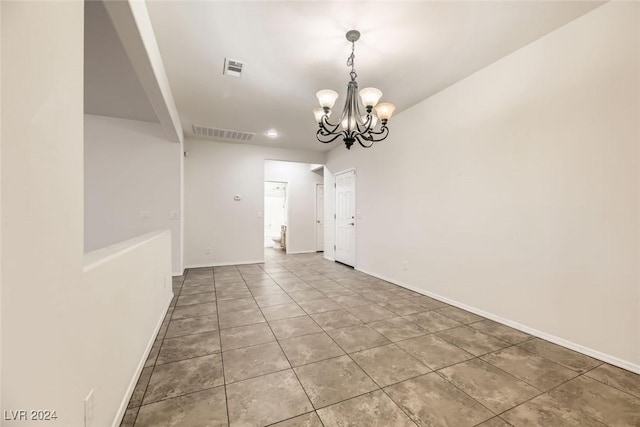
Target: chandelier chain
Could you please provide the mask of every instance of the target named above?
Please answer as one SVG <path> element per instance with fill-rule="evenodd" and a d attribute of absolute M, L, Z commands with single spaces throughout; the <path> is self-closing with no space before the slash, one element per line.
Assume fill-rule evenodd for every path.
<path fill-rule="evenodd" d="M 356 81 L 357 75 L 355 68 L 354 59 L 355 61 L 355 41 L 352 41 L 352 50 L 351 54 L 348 58 L 347 61 L 347 66 L 350 66 L 351 68 L 350 76 L 352 81 Z"/>

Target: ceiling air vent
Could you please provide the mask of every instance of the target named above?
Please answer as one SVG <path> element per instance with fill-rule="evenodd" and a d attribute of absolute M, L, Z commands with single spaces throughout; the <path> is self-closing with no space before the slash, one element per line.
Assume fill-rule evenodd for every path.
<path fill-rule="evenodd" d="M 193 125 L 192 127 L 195 135 L 209 138 L 218 139 L 227 139 L 239 141 L 250 141 L 255 134 L 256 133 L 243 132 L 239 131 L 216 128 L 206 127 L 205 126 Z"/>
<path fill-rule="evenodd" d="M 244 67 L 244 63 L 238 60 L 230 59 L 225 57 L 223 74 L 234 77 L 241 77 L 242 72 Z"/>

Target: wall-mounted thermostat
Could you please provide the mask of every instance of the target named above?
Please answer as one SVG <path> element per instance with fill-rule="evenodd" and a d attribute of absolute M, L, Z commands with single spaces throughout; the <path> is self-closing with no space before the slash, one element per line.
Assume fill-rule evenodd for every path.
<path fill-rule="evenodd" d="M 241 199 L 241 195 L 237 194 L 235 195 L 234 196 L 234 200 L 236 201 L 240 201 Z"/>

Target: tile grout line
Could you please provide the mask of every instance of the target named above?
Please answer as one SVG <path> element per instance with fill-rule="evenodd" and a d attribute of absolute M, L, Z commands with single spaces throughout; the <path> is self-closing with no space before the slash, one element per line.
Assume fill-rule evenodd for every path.
<path fill-rule="evenodd" d="M 407 415 L 409 419 L 413 421 L 414 420 L 410 417 L 408 415 L 403 408 L 394 401 L 386 392 L 383 387 L 380 387 L 378 383 L 358 364 L 356 360 L 355 361 L 348 352 L 346 352 L 325 330 L 325 334 L 329 336 L 340 349 L 350 358 L 352 362 L 356 364 L 375 385 L 378 386 L 378 390 L 380 390 L 392 400 L 401 411 Z M 465 392 L 463 390 L 459 390 L 462 392 L 474 401 L 475 401 L 482 406 L 486 408 L 489 412 L 493 414 L 493 411 L 490 410 L 483 405 L 474 398 L 470 396 Z M 359 350 L 361 351 L 365 351 L 369 350 L 373 348 L 377 348 L 395 343 L 390 340 L 389 341 L 391 342 L 383 344 L 379 346 L 375 346 L 370 348 Z M 466 326 L 468 325 L 461 322 L 460 323 L 462 324 L 445 330 L 454 329 L 462 326 Z M 368 323 L 363 321 L 364 322 L 363 324 L 376 332 L 380 333 L 379 332 L 372 328 Z M 398 346 L 395 347 L 399 348 L 406 353 L 411 357 L 415 359 L 412 355 L 405 350 Z M 447 307 L 440 307 L 429 310 L 425 310 L 424 312 L 429 311 L 434 311 L 439 309 L 446 308 Z M 446 378 L 442 378 L 449 383 L 457 389 L 460 389 L 454 384 L 450 383 Z M 307 316 L 310 318 L 322 329 L 322 327 L 309 315 Z M 475 359 L 480 357 L 478 356 L 475 357 L 467 360 L 466 361 Z M 445 314 L 439 313 L 440 314 L 446 317 L 451 318 Z M 350 313 L 355 316 L 354 314 L 347 309 L 346 311 Z M 337 404 L 349 399 L 342 400 L 344 401 L 333 403 Z M 427 366 L 430 370 L 432 368 L 425 364 L 423 365 Z M 412 323 L 414 323 L 407 319 L 404 319 Z M 460 349 L 462 350 L 468 353 L 465 349 Z M 432 373 L 437 371 L 432 369 Z M 362 321 L 358 316 L 355 317 Z M 412 377 L 416 378 L 422 375 L 417 375 L 419 376 Z M 373 323 L 377 321 L 372 321 L 374 322 L 369 322 L 369 323 Z M 431 334 L 435 335 L 435 332 L 431 333 Z M 378 303 L 372 302 L 375 304 L 380 304 Z M 397 316 L 403 318 L 405 318 L 402 316 Z M 455 346 L 456 345 L 452 343 L 449 344 L 451 344 Z M 438 332 L 442 332 L 442 330 L 440 331 L 435 331 Z M 458 321 L 455 319 L 451 319 L 456 321 Z M 425 375 L 429 374 L 428 373 L 424 374 L 423 375 Z M 326 360 L 331 360 L 329 359 L 323 359 Z M 336 328 L 339 329 L 343 329 L 341 328 Z M 394 314 L 398 314 L 396 313 L 394 312 Z M 384 320 L 386 319 L 382 319 L 380 320 Z M 337 357 L 341 357 L 343 356 L 339 356 Z M 410 379 L 406 379 L 404 380 L 408 380 Z M 359 396 L 355 396 L 353 397 L 357 397 Z M 420 327 L 419 325 L 416 326 Z M 384 338 L 388 339 L 387 337 Z M 457 346 L 456 346 L 456 347 L 461 348 Z M 423 362 L 418 361 L 421 363 Z"/>
<path fill-rule="evenodd" d="M 384 387 L 380 386 L 366 371 L 363 367 L 360 366 L 357 362 L 351 355 L 347 353 L 347 354 L 353 362 L 379 387 L 378 389 L 394 403 L 399 410 L 403 412 L 408 419 L 412 422 L 417 425 L 417 422 L 406 412 L 404 408 L 392 399 L 384 389 Z M 390 344 L 384 344 L 378 347 L 381 347 Z M 360 351 L 366 351 L 371 349 L 364 349 Z M 419 375 L 412 378 L 416 378 L 423 375 Z M 429 369 L 432 369 L 425 364 Z M 372 348 L 378 348 L 377 346 Z M 410 379 L 406 379 L 405 381 Z M 393 344 L 395 343 L 390 343 Z M 400 349 L 403 350 L 405 349 Z M 425 375 L 427 374 L 422 374 Z"/>
<path fill-rule="evenodd" d="M 187 392 L 180 394 L 174 396 L 168 397 L 141 405 L 139 408 L 145 407 L 151 405 L 176 399 L 195 394 L 199 393 L 204 391 L 211 390 L 222 387 L 224 387 L 224 385 L 220 385 L 216 386 L 210 387 L 205 387 L 205 388 Z"/>
<path fill-rule="evenodd" d="M 297 380 L 305 394 L 313 409 L 313 411 L 312 411 L 323 426 L 324 426 L 324 423 L 317 412 L 317 410 L 310 398 L 307 391 L 302 384 L 298 375 L 285 352 L 284 349 L 278 338 L 273 331 L 270 324 L 269 325 L 269 321 L 267 321 L 267 323 L 273 334 L 281 349 L 283 353 L 287 359 L 291 367 L 291 369 L 294 374 L 295 375 Z M 298 302 L 293 299 L 286 290 L 283 289 L 283 290 L 287 296 L 293 300 L 296 305 L 304 311 L 304 310 L 298 303 Z M 313 319 L 307 313 L 307 317 L 311 318 L 315 323 L 315 320 Z M 313 334 L 311 332 L 310 334 L 301 335 L 301 336 L 305 336 Z M 307 282 L 301 279 L 305 284 L 309 284 Z M 286 338 L 286 339 L 295 338 L 297 337 L 288 337 L 290 338 Z M 278 319 L 281 320 L 283 319 Z M 303 366 L 305 365 L 300 365 Z M 296 417 L 291 417 L 294 418 Z"/>
<path fill-rule="evenodd" d="M 546 391 L 530 398 L 522 402 L 515 406 L 503 411 L 495 416 L 500 416 L 507 412 L 508 412 L 531 401 L 532 400 L 537 398 L 545 394 L 547 394 L 556 389 L 576 379 L 583 376 L 588 372 L 596 368 L 592 368 L 591 370 L 587 371 L 576 376 L 566 380 L 560 383 Z M 588 418 L 596 421 L 600 423 L 605 424 L 605 423 L 596 419 L 585 413 L 579 409 L 575 409 L 579 412 L 584 415 Z"/>
<path fill-rule="evenodd" d="M 146 394 L 151 379 L 150 375 L 150 379 L 145 390 L 139 409 L 145 406 L 155 403 L 161 402 L 177 398 L 202 391 L 212 389 L 221 386 L 215 386 L 180 394 L 175 396 L 167 397 L 162 398 L 162 399 L 144 404 L 142 403 Z M 163 338 L 159 349 L 157 357 L 152 366 L 152 375 L 155 370 L 156 366 L 163 366 L 172 363 L 179 362 L 185 360 L 191 360 L 199 357 L 203 357 L 216 353 L 212 353 L 191 358 L 176 360 L 178 361 L 169 362 L 162 364 L 158 364 L 157 361 L 164 342 L 167 338 Z M 173 308 L 170 318 L 167 322 L 171 322 L 173 320 L 181 320 L 188 319 L 193 317 L 177 319 L 173 319 L 173 315 L 176 307 L 178 307 L 175 304 L 172 308 Z M 200 333 L 184 335 L 182 336 L 189 336 L 196 335 L 204 333 L 210 333 L 215 331 L 205 331 Z M 177 302 L 177 300 L 180 296 L 183 285 L 181 285 L 178 295 L 173 295 Z M 181 336 L 169 338 L 168 339 L 183 337 Z M 137 418 L 139 412 L 136 416 L 136 422 Z M 203 316 L 195 316 L 198 317 L 205 317 Z M 187 268 L 187 275 L 189 271 Z M 183 281 L 184 284 L 184 278 Z M 166 337 L 166 331 L 165 334 Z"/>
<path fill-rule="evenodd" d="M 534 356 L 540 357 L 547 361 L 555 364 L 578 374 L 577 376 L 568 379 L 546 391 L 543 391 L 524 380 L 519 378 L 514 375 L 491 363 L 481 359 L 481 357 L 494 353 L 502 351 L 509 348 L 515 347 L 525 342 L 530 341 L 530 339 L 515 344 L 507 343 L 511 345 L 479 355 L 474 355 L 468 351 L 454 343 L 447 340 L 443 337 L 439 337 L 435 332 L 431 334 L 444 340 L 448 343 L 474 356 L 473 358 L 467 359 L 432 371 L 444 380 L 457 389 L 479 404 L 484 407 L 496 417 L 540 396 L 549 392 L 559 386 L 575 379 L 587 373 L 585 372 L 582 374 L 557 363 L 551 360 L 527 351 L 523 348 L 522 350 Z M 441 370 L 465 363 L 477 359 L 499 370 L 518 381 L 520 381 L 541 392 L 520 403 L 497 414 L 487 407 L 481 402 L 453 383 L 440 372 Z M 448 330 L 460 327 L 459 325 L 458 327 L 447 329 Z M 588 372 L 596 368 L 595 367 L 590 370 Z"/>
<path fill-rule="evenodd" d="M 352 398 L 358 397 L 376 391 L 381 390 L 381 388 L 375 380 L 363 369 L 357 363 L 342 346 L 339 345 L 331 335 L 330 335 L 319 325 L 315 319 L 309 315 L 307 316 L 322 330 L 324 334 L 328 336 L 341 351 L 343 351 L 344 355 L 336 356 L 335 358 L 342 357 L 346 355 L 369 379 L 377 388 L 376 390 L 366 392 L 357 396 L 353 396 L 347 399 L 344 399 L 341 401 L 333 403 L 330 405 L 324 406 L 326 407 L 341 403 Z M 313 363 L 321 362 L 326 360 L 330 360 L 333 358 L 329 358 L 318 361 L 312 362 Z M 312 402 L 312 406 L 316 409 L 316 414 L 318 409 L 323 409 L 321 408 L 315 408 Z"/>
<path fill-rule="evenodd" d="M 356 398 L 376 391 L 380 391 L 389 397 L 382 387 L 357 363 L 345 349 L 341 346 L 325 331 L 324 333 L 334 342 L 357 367 L 372 381 L 374 385 L 378 387 L 377 389 L 372 391 L 348 398 L 338 402 L 325 406 L 328 407 L 339 404 L 348 400 Z M 413 420 L 400 405 L 398 405 L 395 401 L 391 400 L 398 408 L 401 411 L 405 414 L 410 421 L 415 423 Z M 321 329 L 323 328 L 316 322 L 316 320 L 309 316 Z M 362 351 L 369 350 L 367 349 L 363 349 Z M 329 358 L 324 360 L 330 360 Z M 357 318 L 361 321 L 362 319 Z M 388 345 L 387 343 L 383 345 Z M 337 357 L 342 357 L 341 355 Z"/>
<path fill-rule="evenodd" d="M 501 417 L 503 414 L 529 402 L 545 394 L 549 393 L 565 384 L 583 376 L 627 395 L 638 397 L 624 390 L 601 381 L 586 374 L 606 364 L 596 359 L 592 358 L 600 363 L 583 372 L 579 372 L 558 363 L 546 357 L 532 352 L 518 346 L 524 343 L 538 338 L 531 336 L 525 340 L 515 343 L 505 341 L 494 335 L 475 328 L 473 325 L 487 320 L 485 317 L 470 323 L 460 322 L 460 325 L 442 330 L 431 332 L 405 317 L 416 314 L 433 311 L 452 320 L 459 321 L 453 317 L 439 311 L 448 307 L 444 306 L 438 306 L 431 308 L 427 306 L 417 303 L 423 310 L 416 313 L 401 315 L 384 305 L 394 302 L 406 301 L 413 302 L 411 300 L 414 296 L 409 295 L 395 294 L 398 298 L 388 300 L 384 302 L 377 302 L 369 299 L 363 294 L 375 292 L 389 292 L 393 293 L 393 289 L 386 286 L 380 287 L 382 281 L 369 281 L 365 278 L 340 274 L 341 269 L 318 268 L 322 262 L 291 262 L 284 265 L 272 259 L 265 259 L 265 263 L 254 264 L 263 272 L 268 276 L 270 280 L 274 282 L 276 287 L 280 288 L 305 314 L 268 321 L 264 315 L 263 309 L 282 304 L 275 304 L 271 306 L 257 307 L 264 319 L 264 320 L 289 364 L 291 369 L 295 374 L 299 384 L 301 385 L 300 380 L 284 349 L 281 344 L 281 339 L 276 336 L 271 327 L 271 322 L 305 316 L 310 318 L 314 324 L 320 328 L 320 331 L 309 333 L 287 338 L 286 339 L 302 337 L 318 333 L 323 333 L 329 337 L 335 345 L 346 354 L 334 357 L 334 358 L 348 356 L 351 361 L 362 370 L 365 374 L 378 388 L 359 395 L 350 397 L 323 407 L 319 409 L 342 403 L 355 398 L 382 390 L 389 399 L 390 397 L 380 385 L 359 365 L 357 361 L 338 344 L 328 332 L 345 328 L 351 327 L 356 325 L 347 326 L 325 330 L 312 316 L 324 313 L 329 313 L 334 311 L 343 310 L 352 315 L 354 314 L 348 309 L 354 307 L 344 307 L 334 299 L 343 296 L 350 296 L 367 299 L 369 303 L 390 311 L 395 315 L 390 319 L 401 318 L 411 323 L 424 330 L 424 334 L 396 341 L 389 340 L 387 336 L 374 329 L 371 325 L 372 323 L 381 322 L 389 319 L 380 319 L 362 323 L 364 325 L 385 337 L 389 342 L 376 346 L 360 350 L 358 351 L 365 351 L 393 344 L 397 348 L 399 348 L 410 357 L 431 369 L 431 367 L 418 359 L 406 350 L 398 345 L 398 343 L 430 335 L 433 335 L 466 353 L 470 353 L 465 349 L 441 336 L 437 335 L 438 333 L 454 329 L 465 327 L 472 329 L 476 332 L 497 340 L 509 345 L 498 349 L 481 354 L 476 356 L 472 354 L 472 358 L 443 367 L 428 373 L 422 374 L 393 383 L 384 387 L 387 387 L 431 373 L 435 373 L 449 384 L 460 391 L 471 399 L 487 409 L 490 413 L 494 414 L 490 419 L 497 418 L 506 422 Z M 444 369 L 468 362 L 472 361 L 478 359 L 517 381 L 525 384 L 540 392 L 526 400 L 497 414 L 495 414 L 488 408 L 444 377 L 441 371 Z M 494 353 L 497 353 L 515 347 L 527 353 L 577 374 L 576 376 L 568 379 L 556 385 L 545 391 L 529 383 L 528 381 L 506 371 L 490 362 L 481 358 Z M 266 264 L 268 269 L 273 268 L 280 269 L 273 274 L 283 275 L 282 279 L 287 279 L 298 278 L 302 284 L 319 293 L 331 301 L 340 305 L 340 309 L 329 310 L 322 312 L 310 313 L 300 306 L 299 302 L 290 297 L 290 292 L 304 292 L 302 291 L 286 291 L 277 281 L 279 277 L 272 277 L 270 273 L 264 270 Z M 256 297 L 267 296 L 271 294 L 257 295 L 253 293 L 264 287 L 258 286 L 250 287 L 245 276 L 252 276 L 253 271 L 248 269 L 241 270 L 237 265 L 232 267 L 238 272 L 242 278 L 244 289 L 247 289 L 253 301 L 257 305 Z M 219 301 L 217 297 L 217 289 L 214 273 L 214 289 L 216 289 L 216 316 L 218 319 L 218 324 L 220 351 L 223 369 L 223 379 L 225 387 L 225 401 L 227 408 L 227 417 L 228 423 L 230 423 L 228 403 L 229 400 L 226 391 L 227 382 L 224 372 L 223 352 L 221 340 L 221 331 L 219 321 Z M 151 375 L 155 371 L 155 367 L 165 365 L 157 363 L 160 352 L 164 344 L 164 340 L 184 336 L 197 335 L 195 334 L 187 334 L 179 336 L 166 338 L 166 330 L 162 337 L 157 336 L 156 338 L 159 342 L 158 355 L 151 366 Z M 177 303 L 179 296 L 177 295 L 175 304 L 169 308 L 173 310 L 167 322 L 184 319 L 174 319 L 173 316 L 177 307 L 187 307 L 200 304 L 207 304 L 207 302 L 178 306 Z M 354 293 L 351 295 L 336 295 L 330 296 L 324 293 L 323 290 L 337 290 L 342 289 Z M 147 405 L 142 405 L 150 383 L 151 376 L 145 388 L 134 422 L 137 422 L 140 408 Z M 325 279 L 314 279 L 309 282 L 296 274 L 297 269 L 305 272 L 300 274 L 308 279 L 310 276 L 314 277 L 319 276 Z M 320 283 L 332 281 L 337 286 L 322 286 L 316 287 L 313 283 Z M 188 269 L 184 276 L 180 285 L 180 296 L 188 277 Z M 332 359 L 331 358 L 321 360 L 307 363 L 302 365 L 296 366 L 296 368 Z M 285 371 L 282 370 L 244 379 L 236 382 L 247 380 L 270 374 Z M 254 324 L 234 326 L 227 329 L 264 323 L 260 322 Z M 255 346 L 261 344 L 255 344 L 232 350 L 238 350 Z M 361 286 L 355 286 L 351 283 L 359 281 L 364 284 Z M 408 415 L 401 406 L 391 399 L 401 410 L 406 415 Z M 206 316 L 206 314 L 201 316 L 194 316 L 183 318 L 196 318 Z M 309 401 L 311 401 L 306 390 L 302 387 Z M 580 411 L 578 411 L 591 419 L 596 419 Z M 311 413 L 311 412 L 297 415 L 292 418 Z M 228 300 L 235 300 L 239 298 L 232 298 Z M 356 316 L 360 322 L 362 319 Z M 543 342 L 548 342 L 541 339 L 539 340 Z M 274 264 L 280 266 L 275 268 Z M 348 283 L 343 285 L 342 281 Z M 200 295 L 198 293 L 189 295 Z M 194 358 L 188 358 L 183 360 L 188 360 Z M 253 282 L 250 283 L 259 283 L 259 281 Z M 395 285 L 392 285 L 397 288 L 401 288 Z M 207 354 L 207 355 L 214 354 L 216 352 Z M 313 412 L 317 413 L 317 408 Z M 285 282 L 283 286 L 288 285 Z M 558 346 L 564 349 L 566 347 Z M 495 323 L 502 325 L 500 322 Z M 194 392 L 184 394 L 190 394 Z"/>
<path fill-rule="evenodd" d="M 470 327 L 469 324 L 461 322 L 443 313 L 437 312 L 441 315 L 451 319 L 462 324 L 454 327 L 434 332 L 429 333 L 436 336 L 444 340 L 448 343 L 466 352 L 467 353 L 472 354 L 467 351 L 453 343 L 447 340 L 443 337 L 439 337 L 436 333 L 442 332 L 448 330 L 454 329 L 465 326 Z M 450 382 L 447 378 L 444 378 L 442 374 L 438 372 L 440 370 L 432 370 L 432 372 L 435 373 L 444 380 L 451 385 L 466 395 L 471 399 L 489 411 L 489 413 L 494 414 L 494 412 L 492 411 L 483 404 L 473 397 L 469 395 L 463 390 L 454 384 Z M 371 378 L 369 374 L 353 359 L 349 353 L 347 353 L 334 339 L 334 342 L 341 350 L 345 352 L 345 353 L 374 383 L 379 386 L 377 382 Z M 490 366 L 492 366 L 498 369 L 511 377 L 528 385 L 532 387 L 536 390 L 540 391 L 539 389 L 524 381 L 523 381 L 509 373 L 489 363 Z M 480 358 L 480 357 L 493 352 L 489 352 L 478 356 L 471 354 L 475 357 L 446 367 L 454 366 L 460 363 L 464 363 L 474 359 L 478 359 L 486 363 L 488 363 Z M 381 390 L 395 403 L 408 417 L 408 415 L 401 406 L 394 401 L 386 392 L 382 386 L 378 389 Z M 502 342 L 506 344 L 512 344 L 507 342 L 482 332 L 474 329 L 476 331 L 492 338 L 497 339 Z M 497 349 L 496 352 L 497 352 L 514 346 L 518 344 L 513 344 L 514 345 L 509 345 L 500 349 Z M 424 311 L 436 311 L 440 309 L 446 308 L 448 307 L 438 307 L 433 309 Z M 384 346 L 389 344 L 388 343 L 375 347 L 371 347 L 376 348 Z M 369 328 L 373 329 L 365 321 L 364 325 L 369 327 Z M 537 395 L 532 397 L 532 399 L 544 393 L 545 392 L 541 392 L 541 393 Z M 317 322 L 310 315 L 309 317 L 317 324 Z M 398 346 L 395 346 L 406 352 L 407 351 Z M 361 350 L 362 351 L 370 350 L 371 348 Z M 490 419 L 500 415 L 496 414 Z M 419 375 L 412 378 L 416 378 L 423 375 Z M 482 318 L 484 319 L 478 320 L 478 322 L 486 319 Z M 430 369 L 431 369 L 428 365 L 424 364 Z M 348 309 L 347 311 L 353 315 Z M 397 316 L 403 318 L 405 316 Z M 334 338 L 329 335 L 332 340 Z M 404 319 L 412 322 L 409 319 Z M 394 341 L 390 343 L 395 344 Z M 414 357 L 408 353 L 412 358 Z M 322 329 L 319 324 L 317 325 Z M 410 416 L 409 419 L 413 420 Z M 445 369 L 445 367 L 439 369 Z M 470 322 L 473 323 L 478 323 L 476 322 Z M 429 373 L 423 374 L 428 375 Z M 482 421 L 484 422 L 489 419 Z M 324 360 L 329 360 L 328 358 Z M 336 403 L 341 403 L 340 401 Z M 361 320 L 363 319 L 358 319 Z M 372 323 L 374 322 L 369 322 Z M 411 379 L 406 379 L 409 380 Z M 512 409 L 514 408 L 509 408 Z M 507 411 L 502 411 L 505 412 Z"/>
<path fill-rule="evenodd" d="M 606 364 L 606 362 L 602 362 L 601 364 L 584 372 L 584 374 L 588 378 L 606 386 L 613 388 L 632 397 L 636 399 L 640 399 L 640 394 L 636 395 L 620 388 L 610 384 L 608 384 L 596 378 L 590 376 L 586 374 L 595 370 L 596 369 L 601 367 Z M 618 368 L 623 370 L 626 372 L 630 372 L 635 375 L 639 375 L 629 371 L 625 370 L 622 368 Z"/>
<path fill-rule="evenodd" d="M 296 378 L 300 387 L 303 391 L 315 413 L 318 418 L 321 418 L 317 414 L 315 406 L 311 400 L 309 395 L 307 391 L 302 384 L 293 366 L 283 347 L 278 338 L 274 332 L 269 322 L 265 316 L 265 321 L 270 330 L 274 337 L 282 353 L 289 364 L 290 368 L 289 368 Z M 264 314 L 261 307 L 257 306 L 263 316 L 264 318 Z M 284 420 L 280 420 L 275 422 L 280 422 Z M 294 300 L 295 304 L 299 306 Z M 302 415 L 299 414 L 295 416 Z M 324 423 L 320 422 L 324 425 Z"/>
<path fill-rule="evenodd" d="M 221 364 L 223 377 L 225 400 L 225 405 L 227 420 L 227 427 L 231 424 L 229 409 L 229 403 L 226 377 L 224 359 L 222 344 L 222 331 L 220 328 L 220 312 L 218 304 L 217 294 L 216 296 L 216 317 L 218 322 L 219 342 L 220 346 Z M 215 267 L 212 267 L 212 272 L 214 284 L 214 289 L 218 290 L 216 286 Z"/>
<path fill-rule="evenodd" d="M 151 372 L 149 376 L 149 380 L 146 385 L 144 391 L 140 400 L 140 404 L 137 408 L 138 410 L 135 417 L 133 423 L 133 427 L 137 422 L 141 407 L 143 406 L 144 398 L 146 395 L 148 387 L 151 381 L 151 378 L 155 369 L 156 363 L 159 356 L 162 345 L 164 341 L 164 336 L 160 343 L 160 347 L 158 348 L 158 352 L 151 368 Z M 172 318 L 173 314 L 175 310 L 175 304 L 172 308 L 171 303 L 167 310 L 163 319 L 163 323 L 164 323 L 169 310 L 171 310 L 171 314 L 168 319 L 167 330 Z M 182 280 L 178 294 L 179 295 L 183 286 L 186 275 L 184 275 Z M 172 281 L 172 292 L 177 303 L 178 298 L 173 290 L 173 279 Z M 154 338 L 157 340 L 159 334 Z M 162 328 L 162 323 L 160 327 Z M 165 333 L 166 336 L 166 330 Z M 135 392 L 135 386 L 134 389 Z"/>

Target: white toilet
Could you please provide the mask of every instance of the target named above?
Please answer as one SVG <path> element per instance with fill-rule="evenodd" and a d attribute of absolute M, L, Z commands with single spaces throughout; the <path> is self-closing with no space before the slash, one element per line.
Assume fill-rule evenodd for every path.
<path fill-rule="evenodd" d="M 282 224 L 281 228 L 281 232 L 279 236 L 274 236 L 273 235 L 272 240 L 274 243 L 274 248 L 280 248 L 286 251 L 286 240 L 287 226 Z"/>

